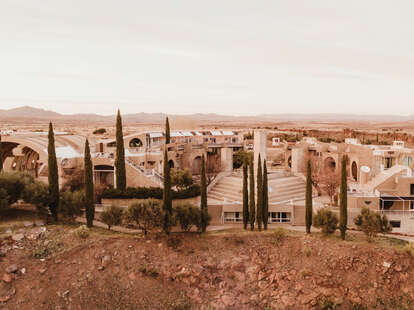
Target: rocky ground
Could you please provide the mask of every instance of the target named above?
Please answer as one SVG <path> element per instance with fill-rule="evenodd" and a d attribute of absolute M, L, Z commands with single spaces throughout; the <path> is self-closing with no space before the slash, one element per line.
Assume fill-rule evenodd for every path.
<path fill-rule="evenodd" d="M 341 242 L 338 237 L 324 237 L 319 234 L 307 236 L 299 232 L 246 232 L 240 231 L 212 232 L 202 236 L 195 234 L 174 234 L 168 238 L 162 235 L 153 235 L 149 238 L 112 233 L 102 229 L 93 229 L 86 239 L 79 238 L 74 232 L 75 226 L 41 225 L 32 227 L 28 222 L 25 227 L 14 229 L 11 235 L 0 240 L 0 309 L 268 309 L 414 309 L 414 258 L 402 248 L 402 241 L 382 239 L 374 243 L 367 243 L 361 235 L 350 235 L 349 241 Z"/>

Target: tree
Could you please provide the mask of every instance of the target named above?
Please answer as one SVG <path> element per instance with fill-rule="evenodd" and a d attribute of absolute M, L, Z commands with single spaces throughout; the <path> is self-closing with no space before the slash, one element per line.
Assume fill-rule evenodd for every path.
<path fill-rule="evenodd" d="M 2 147 L 1 134 L 0 137 L 0 172 L 2 172 L 3 168 L 3 152 Z"/>
<path fill-rule="evenodd" d="M 169 121 L 168 117 L 166 117 L 165 132 L 165 137 L 166 135 L 165 142 L 166 144 L 170 144 L 171 140 L 170 133 L 170 128 Z"/>
<path fill-rule="evenodd" d="M 170 167 L 168 161 L 168 157 L 167 148 L 165 148 L 164 152 L 163 175 L 164 188 L 163 189 L 163 210 L 164 214 L 163 227 L 164 232 L 168 235 L 170 233 L 170 229 L 172 224 L 172 207 L 171 188 L 170 171 Z"/>
<path fill-rule="evenodd" d="M 268 195 L 268 181 L 267 168 L 266 161 L 264 161 L 263 178 L 263 221 L 264 229 L 267 230 L 268 222 L 268 214 L 269 216 L 268 209 L 268 204 L 269 200 Z"/>
<path fill-rule="evenodd" d="M 254 230 L 255 216 L 255 199 L 254 180 L 254 172 L 253 161 L 251 158 L 249 165 L 249 210 L 250 222 L 250 226 L 251 230 Z"/>
<path fill-rule="evenodd" d="M 381 216 L 379 212 L 372 211 L 368 208 L 362 208 L 360 213 L 354 220 L 355 225 L 366 234 L 368 241 L 371 242 L 374 240 L 378 233 L 382 233 L 384 234 L 392 231 L 392 228 L 386 216 L 386 215 Z"/>
<path fill-rule="evenodd" d="M 149 230 L 150 231 L 158 228 L 162 226 L 162 210 L 159 203 L 153 199 L 149 199 L 142 202 L 137 201 L 133 201 L 126 210 L 124 214 L 124 218 L 128 223 L 135 222 L 139 228 L 143 231 L 146 236 Z"/>
<path fill-rule="evenodd" d="M 174 186 L 179 190 L 183 190 L 187 189 L 193 185 L 194 181 L 192 175 L 188 169 L 180 170 L 182 169 L 172 169 L 171 176 L 171 181 L 173 188 Z"/>
<path fill-rule="evenodd" d="M 116 188 L 123 192 L 126 188 L 126 180 L 125 157 L 125 153 L 123 137 L 122 121 L 119 108 L 118 110 L 116 124 L 116 156 L 115 160 L 116 180 Z"/>
<path fill-rule="evenodd" d="M 340 194 L 340 209 L 339 228 L 341 232 L 341 237 L 344 241 L 345 240 L 347 227 L 347 182 L 346 161 L 346 156 L 344 155 L 342 159 L 341 177 Z"/>
<path fill-rule="evenodd" d="M 305 215 L 306 233 L 310 233 L 311 228 L 312 224 L 312 217 L 313 213 L 312 208 L 312 179 L 311 181 L 312 175 L 311 166 L 311 162 L 312 161 L 308 160 L 307 165 L 306 187 L 305 208 Z"/>
<path fill-rule="evenodd" d="M 85 186 L 85 172 L 83 168 L 78 167 L 68 176 L 62 186 L 61 190 L 64 191 L 69 191 L 73 192 L 74 191 L 83 190 Z"/>
<path fill-rule="evenodd" d="M 318 210 L 316 215 L 314 215 L 313 220 L 313 225 L 318 228 L 321 228 L 322 232 L 326 235 L 334 233 L 337 228 L 338 224 L 338 219 L 336 215 L 330 210 L 327 208 L 323 208 Z"/>
<path fill-rule="evenodd" d="M 84 158 L 85 182 L 85 206 L 87 225 L 88 227 L 92 227 L 95 214 L 94 195 L 93 171 L 92 163 L 89 144 L 88 139 L 86 139 L 85 146 Z"/>
<path fill-rule="evenodd" d="M 208 219 L 209 215 L 208 215 L 207 194 L 206 174 L 205 167 L 205 158 L 203 153 L 201 160 L 201 232 L 205 233 L 208 223 Z"/>
<path fill-rule="evenodd" d="M 248 179 L 248 159 L 245 157 L 243 161 L 243 219 L 244 229 L 247 229 L 247 226 L 249 222 L 249 208 Z"/>
<path fill-rule="evenodd" d="M 61 218 L 72 223 L 75 222 L 76 217 L 82 215 L 82 210 L 85 206 L 85 196 L 84 192 L 79 190 L 74 192 L 61 192 L 60 194 L 59 213 Z"/>
<path fill-rule="evenodd" d="M 333 171 L 326 170 L 322 175 L 320 178 L 321 179 L 320 183 L 322 186 L 322 188 L 330 198 L 330 204 L 333 205 L 334 203 L 334 198 L 337 193 L 338 188 L 340 184 L 338 174 Z"/>
<path fill-rule="evenodd" d="M 57 222 L 58 217 L 59 199 L 59 181 L 57 161 L 56 155 L 54 135 L 53 126 L 51 122 L 49 123 L 48 144 L 48 174 L 49 190 L 50 198 L 49 203 L 50 201 L 49 207 L 51 214 Z"/>
<path fill-rule="evenodd" d="M 175 214 L 176 220 L 180 225 L 181 229 L 184 231 L 190 231 L 193 226 L 197 226 L 196 227 L 200 226 L 202 231 L 202 229 L 201 225 L 197 224 L 202 222 L 202 210 L 195 206 L 187 204 L 188 205 L 185 205 L 179 206 L 174 209 L 175 210 Z"/>
<path fill-rule="evenodd" d="M 258 157 L 257 178 L 257 207 L 256 205 L 257 210 L 256 213 L 257 223 L 259 231 L 261 231 L 262 227 L 263 217 L 263 179 L 262 170 L 261 157 L 259 153 Z"/>
<path fill-rule="evenodd" d="M 102 211 L 100 215 L 100 219 L 103 223 L 107 225 L 109 230 L 114 226 L 119 225 L 122 223 L 123 209 L 119 207 L 115 206 L 111 206 L 106 208 Z"/>
<path fill-rule="evenodd" d="M 233 154 L 233 169 L 239 169 L 243 164 L 246 159 L 249 160 L 253 153 L 250 153 L 243 150 L 240 150 Z"/>

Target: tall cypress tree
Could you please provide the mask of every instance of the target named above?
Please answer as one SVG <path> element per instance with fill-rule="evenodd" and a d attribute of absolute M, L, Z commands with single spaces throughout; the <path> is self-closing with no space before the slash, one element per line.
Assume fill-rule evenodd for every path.
<path fill-rule="evenodd" d="M 261 158 L 260 153 L 258 157 L 257 178 L 257 203 L 256 207 L 257 211 L 256 210 L 257 223 L 259 231 L 261 231 L 262 227 L 263 217 L 263 180 L 262 169 Z"/>
<path fill-rule="evenodd" d="M 313 212 L 312 207 L 313 209 L 312 202 L 312 193 L 311 164 L 310 160 L 308 160 L 307 165 L 306 187 L 305 208 L 305 215 L 306 233 L 310 234 L 310 231 L 312 223 L 312 218 Z"/>
<path fill-rule="evenodd" d="M 2 147 L 1 134 L 0 137 L 0 172 L 2 172 L 3 168 L 3 152 Z"/>
<path fill-rule="evenodd" d="M 171 224 L 172 220 L 172 205 L 171 194 L 170 165 L 169 167 L 167 148 L 165 148 L 164 153 L 163 177 L 164 178 L 163 199 L 163 206 L 164 216 L 163 225 L 163 229 L 166 234 L 170 233 Z"/>
<path fill-rule="evenodd" d="M 126 188 L 126 180 L 125 157 L 125 153 L 123 137 L 122 121 L 119 108 L 118 110 L 116 124 L 116 156 L 115 160 L 116 178 L 116 188 L 123 192 Z"/>
<path fill-rule="evenodd" d="M 341 176 L 340 195 L 340 209 L 339 228 L 341 233 L 341 237 L 344 241 L 345 240 L 347 227 L 347 182 L 346 161 L 346 155 L 343 155 L 342 162 Z"/>
<path fill-rule="evenodd" d="M 205 233 L 207 225 L 208 219 L 208 215 L 207 194 L 206 174 L 205 169 L 205 158 L 203 153 L 201 160 L 201 231 Z"/>
<path fill-rule="evenodd" d="M 88 139 L 86 139 L 85 146 L 84 158 L 85 182 L 85 206 L 87 225 L 88 227 L 92 227 L 95 214 L 94 197 L 93 171 L 92 163 L 89 144 Z"/>
<path fill-rule="evenodd" d="M 267 168 L 266 161 L 264 161 L 263 178 L 263 221 L 264 229 L 267 230 L 268 222 L 268 183 Z"/>
<path fill-rule="evenodd" d="M 255 198 L 254 179 L 254 171 L 253 160 L 251 159 L 249 163 L 249 212 L 250 224 L 251 230 L 254 230 L 255 216 Z"/>
<path fill-rule="evenodd" d="M 244 229 L 247 229 L 247 226 L 249 222 L 249 205 L 248 186 L 248 161 L 246 157 L 245 157 L 243 161 L 243 219 Z"/>
<path fill-rule="evenodd" d="M 48 175 L 49 189 L 50 201 L 49 208 L 52 215 L 57 222 L 58 217 L 59 197 L 59 182 L 57 160 L 56 155 L 54 135 L 53 126 L 51 122 L 49 123 L 48 144 Z"/>
<path fill-rule="evenodd" d="M 170 136 L 170 128 L 169 121 L 168 117 L 166 117 L 165 132 L 165 142 L 166 144 L 170 144 L 171 137 Z"/>

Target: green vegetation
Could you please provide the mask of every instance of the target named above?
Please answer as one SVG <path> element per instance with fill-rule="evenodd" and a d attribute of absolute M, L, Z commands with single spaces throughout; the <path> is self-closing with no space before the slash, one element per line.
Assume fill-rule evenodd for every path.
<path fill-rule="evenodd" d="M 3 152 L 2 147 L 1 134 L 0 137 L 0 173 L 2 172 L 3 168 Z M 1 204 L 0 207 L 1 209 Z"/>
<path fill-rule="evenodd" d="M 261 231 L 262 227 L 263 217 L 263 181 L 262 168 L 261 157 L 259 153 L 258 157 L 257 178 L 257 207 L 257 212 L 256 216 L 257 218 L 257 223 L 259 231 Z"/>
<path fill-rule="evenodd" d="M 170 144 L 171 143 L 170 130 L 169 120 L 167 116 L 166 118 L 165 129 L 165 142 L 166 144 Z"/>
<path fill-rule="evenodd" d="M 171 188 L 170 171 L 170 167 L 168 161 L 168 157 L 167 148 L 165 148 L 164 153 L 164 172 L 163 177 L 164 177 L 163 200 L 163 208 L 164 214 L 163 229 L 166 234 L 169 234 L 171 228 L 172 216 L 172 205 Z"/>
<path fill-rule="evenodd" d="M 382 215 L 378 212 L 372 211 L 368 208 L 362 208 L 360 213 L 354 220 L 355 225 L 362 231 L 366 234 L 368 242 L 372 242 L 379 232 L 384 234 L 390 232 L 392 228 L 386 216 Z"/>
<path fill-rule="evenodd" d="M 135 201 L 131 203 L 127 209 L 124 214 L 124 218 L 127 223 L 133 223 L 137 225 L 144 233 L 146 236 L 148 232 L 161 227 L 163 218 L 162 209 L 159 202 L 152 199 L 147 200 L 142 202 Z"/>
<path fill-rule="evenodd" d="M 201 160 L 201 206 L 200 204 L 201 212 L 200 224 L 201 226 L 201 232 L 206 232 L 206 229 L 210 220 L 210 217 L 208 213 L 207 194 L 206 174 L 205 167 L 205 158 L 203 153 Z"/>
<path fill-rule="evenodd" d="M 104 128 L 99 128 L 93 131 L 94 136 L 95 135 L 100 135 L 106 133 L 106 129 Z"/>
<path fill-rule="evenodd" d="M 253 153 L 244 151 L 245 150 L 240 150 L 233 154 L 233 169 L 239 169 L 243 164 L 245 160 L 249 161 L 252 157 Z"/>
<path fill-rule="evenodd" d="M 263 180 L 263 187 L 262 191 L 263 199 L 262 204 L 263 202 L 263 221 L 264 229 L 267 230 L 268 222 L 268 204 L 269 200 L 268 195 L 268 181 L 267 168 L 266 161 L 264 161 Z"/>
<path fill-rule="evenodd" d="M 61 192 L 60 194 L 59 213 L 62 219 L 66 222 L 75 222 L 76 217 L 81 216 L 82 212 L 86 205 L 84 191 L 76 191 L 74 192 Z"/>
<path fill-rule="evenodd" d="M 92 227 L 95 214 L 94 192 L 93 175 L 93 168 L 92 164 L 89 144 L 88 139 L 86 139 L 85 146 L 84 158 L 85 178 L 84 176 L 85 182 L 85 206 L 87 225 L 88 227 Z"/>
<path fill-rule="evenodd" d="M 48 171 L 49 193 L 49 208 L 52 215 L 56 222 L 58 218 L 59 198 L 59 182 L 58 169 L 56 155 L 54 135 L 53 127 L 51 122 L 49 123 L 48 144 Z"/>
<path fill-rule="evenodd" d="M 255 216 L 255 199 L 254 180 L 254 173 L 253 160 L 251 159 L 249 163 L 249 196 L 249 209 L 250 223 L 250 227 L 252 231 L 254 230 Z"/>
<path fill-rule="evenodd" d="M 339 228 L 341 233 L 341 237 L 344 241 L 345 240 L 347 227 L 347 179 L 346 164 L 347 160 L 345 154 L 342 159 L 341 179 L 340 192 L 340 209 Z"/>
<path fill-rule="evenodd" d="M 190 188 L 194 183 L 194 181 L 192 175 L 188 169 L 180 170 L 182 169 L 172 169 L 171 172 L 171 187 L 175 187 L 179 190 L 184 190 Z"/>
<path fill-rule="evenodd" d="M 277 246 L 281 244 L 281 242 L 285 239 L 287 234 L 286 235 L 286 230 L 280 227 L 277 227 L 275 231 L 272 236 L 272 240 L 273 244 Z"/>
<path fill-rule="evenodd" d="M 305 208 L 305 217 L 306 233 L 310 233 L 311 232 L 312 220 L 313 213 L 312 206 L 312 179 L 311 162 L 312 161 L 308 160 L 307 165 L 306 187 Z"/>
<path fill-rule="evenodd" d="M 81 239 L 85 239 L 89 237 L 90 233 L 90 232 L 89 228 L 85 225 L 81 225 L 72 232 L 77 236 L 77 237 Z"/>
<path fill-rule="evenodd" d="M 317 213 L 313 217 L 313 225 L 318 228 L 321 228 L 322 232 L 326 235 L 334 233 L 338 226 L 338 219 L 336 215 L 330 210 L 327 208 L 321 208 L 323 209 L 319 209 Z"/>
<path fill-rule="evenodd" d="M 248 182 L 248 159 L 244 157 L 243 168 L 243 221 L 244 229 L 247 229 L 247 227 L 249 220 L 249 209 Z"/>
<path fill-rule="evenodd" d="M 109 206 L 111 207 L 106 207 L 100 215 L 100 220 L 105 224 L 108 226 L 109 231 L 111 227 L 119 225 L 122 223 L 123 211 L 124 210 L 120 207 L 114 206 Z"/>
<path fill-rule="evenodd" d="M 180 225 L 181 229 L 186 232 L 190 231 L 193 226 L 197 227 L 201 227 L 203 225 L 200 225 L 202 220 L 202 212 L 198 207 L 191 205 L 188 204 L 186 205 L 177 206 L 174 210 L 176 222 Z"/>
<path fill-rule="evenodd" d="M 102 198 L 113 199 L 146 199 L 150 198 L 159 199 L 163 199 L 163 189 L 159 187 L 127 187 L 124 192 L 117 189 L 111 188 L 105 188 L 102 193 Z M 201 191 L 200 186 L 195 184 L 190 187 L 184 190 L 177 191 L 173 190 L 170 191 L 172 199 L 184 199 L 196 197 L 200 195 Z"/>
<path fill-rule="evenodd" d="M 123 137 L 122 121 L 119 108 L 118 110 L 116 124 L 116 154 L 115 161 L 116 183 L 116 188 L 122 191 L 126 189 L 126 180 L 125 157 L 125 153 Z"/>

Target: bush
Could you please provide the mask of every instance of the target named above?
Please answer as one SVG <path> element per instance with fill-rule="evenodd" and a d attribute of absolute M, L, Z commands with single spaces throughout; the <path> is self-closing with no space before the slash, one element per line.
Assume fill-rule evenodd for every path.
<path fill-rule="evenodd" d="M 90 232 L 89 228 L 85 225 L 82 225 L 78 227 L 78 228 L 74 230 L 74 233 L 78 238 L 85 239 L 89 237 Z"/>
<path fill-rule="evenodd" d="M 63 219 L 74 223 L 76 217 L 82 215 L 82 211 L 85 207 L 85 196 L 83 191 L 76 191 L 74 192 L 61 192 L 60 194 L 59 213 Z"/>
<path fill-rule="evenodd" d="M 123 209 L 119 207 L 115 206 L 112 206 L 105 208 L 103 212 L 100 215 L 100 220 L 108 226 L 109 231 L 111 227 L 118 225 L 120 225 L 122 222 Z"/>
<path fill-rule="evenodd" d="M 148 199 L 147 201 L 141 202 L 132 202 L 124 214 L 125 221 L 129 223 L 134 222 L 144 233 L 146 235 L 148 231 L 158 228 L 162 226 L 163 214 L 160 203 L 152 199 Z"/>
<path fill-rule="evenodd" d="M 410 242 L 404 246 L 403 250 L 412 257 L 414 257 L 414 242 Z"/>
<path fill-rule="evenodd" d="M 106 133 L 106 129 L 104 128 L 99 128 L 95 130 L 94 129 L 93 134 L 98 135 L 100 135 Z"/>
<path fill-rule="evenodd" d="M 272 238 L 272 242 L 276 245 L 278 245 L 284 240 L 286 236 L 286 230 L 280 227 L 278 228 L 277 228 L 273 234 Z"/>
<path fill-rule="evenodd" d="M 201 210 L 197 207 L 192 205 L 186 204 L 187 205 L 178 206 L 174 209 L 175 215 L 174 215 L 177 222 L 180 226 L 183 231 L 190 231 L 193 226 L 199 227 L 201 224 L 200 225 L 201 219 Z"/>
<path fill-rule="evenodd" d="M 331 211 L 327 208 L 321 208 L 323 209 L 319 209 L 317 213 L 313 217 L 313 225 L 318 228 L 321 228 L 322 232 L 326 235 L 334 233 L 337 228 L 338 224 L 338 219 L 336 215 Z"/>
<path fill-rule="evenodd" d="M 171 184 L 173 188 L 174 186 L 179 190 L 183 190 L 187 189 L 193 185 L 194 181 L 192 175 L 188 169 L 183 170 L 177 169 L 173 169 L 171 172 Z"/>
<path fill-rule="evenodd" d="M 50 194 L 48 185 L 43 183 L 32 180 L 26 180 L 24 189 L 22 193 L 22 199 L 27 203 L 33 204 L 37 209 L 39 213 L 44 214 L 48 214 L 49 210 Z"/>
<path fill-rule="evenodd" d="M 76 191 L 84 189 L 85 183 L 85 173 L 84 169 L 76 169 L 73 173 L 68 176 L 65 182 L 62 186 L 62 191 Z"/>
<path fill-rule="evenodd" d="M 6 194 L 2 193 L 3 199 L 3 204 L 8 206 L 16 202 L 20 199 L 25 187 L 25 178 L 22 174 L 16 173 L 6 173 L 2 172 L 0 175 L 0 188 L 3 189 Z"/>
<path fill-rule="evenodd" d="M 8 200 L 9 202 L 9 198 L 5 189 L 0 188 L 0 211 L 7 208 L 9 205 Z"/>
<path fill-rule="evenodd" d="M 385 215 L 381 216 L 379 212 L 372 211 L 367 208 L 362 208 L 361 212 L 354 220 L 355 225 L 362 231 L 366 234 L 368 241 L 372 242 L 379 232 L 384 234 L 390 232 L 392 228 L 386 216 Z"/>
<path fill-rule="evenodd" d="M 158 199 L 162 199 L 163 189 L 158 187 L 140 187 L 132 188 L 134 187 L 129 187 L 124 191 L 112 188 L 106 188 L 102 194 L 102 198 L 113 199 L 147 199 L 151 198 Z M 172 190 L 171 194 L 173 199 L 183 199 L 196 197 L 200 195 L 200 186 L 195 184 L 186 189 L 177 191 Z"/>

